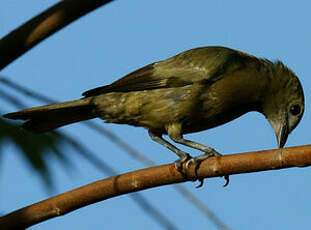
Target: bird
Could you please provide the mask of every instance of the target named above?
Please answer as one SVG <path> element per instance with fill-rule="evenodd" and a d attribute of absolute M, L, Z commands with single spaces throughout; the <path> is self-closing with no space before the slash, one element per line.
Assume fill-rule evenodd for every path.
<path fill-rule="evenodd" d="M 76 100 L 26 109 L 16 112 L 5 114 L 4 118 L 26 120 L 21 127 L 35 133 L 42 133 L 73 123 L 98 117 L 109 123 L 126 124 L 133 126 L 144 127 L 148 132 L 152 140 L 160 144 L 175 153 L 179 157 L 175 162 L 175 168 L 181 172 L 183 163 L 187 166 L 200 162 L 206 158 L 222 154 L 211 147 L 184 138 L 185 134 L 211 129 L 231 121 L 251 111 L 255 111 L 264 115 L 271 125 L 276 135 L 278 147 L 283 148 L 289 135 L 295 128 L 302 118 L 304 111 L 304 95 L 302 86 L 296 74 L 279 60 L 273 62 L 263 58 L 259 58 L 241 51 L 219 46 L 208 46 L 187 50 L 167 59 L 152 63 L 130 73 L 110 84 L 92 89 L 82 93 L 83 97 Z M 193 157 L 188 153 L 178 148 L 172 142 L 202 151 L 202 155 Z M 170 142 L 162 136 L 168 135 Z"/>

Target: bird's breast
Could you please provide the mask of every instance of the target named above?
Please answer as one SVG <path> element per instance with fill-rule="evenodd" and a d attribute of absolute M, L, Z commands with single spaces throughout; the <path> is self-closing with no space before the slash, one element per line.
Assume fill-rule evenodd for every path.
<path fill-rule="evenodd" d="M 243 72 L 238 71 L 216 82 L 212 86 L 208 87 L 206 91 L 202 93 L 199 100 L 200 102 L 200 109 L 194 118 L 187 120 L 183 126 L 184 132 L 185 133 L 200 131 L 218 126 L 235 119 L 244 114 L 251 111 L 260 111 L 262 96 L 264 93 L 265 85 L 265 81 L 258 81 L 255 77 L 247 75 L 247 72 Z M 265 80 L 265 78 L 261 79 Z"/>

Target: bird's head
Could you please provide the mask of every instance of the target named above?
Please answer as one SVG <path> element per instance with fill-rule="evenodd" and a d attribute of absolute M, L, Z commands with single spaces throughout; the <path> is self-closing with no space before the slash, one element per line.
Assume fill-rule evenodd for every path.
<path fill-rule="evenodd" d="M 302 87 L 298 78 L 293 72 L 280 62 L 275 62 L 277 63 L 273 63 L 273 76 L 272 76 L 267 95 L 264 99 L 263 108 L 263 112 L 266 117 L 269 121 L 273 128 L 277 137 L 278 147 L 281 148 L 285 145 L 287 138 L 290 132 L 297 126 L 301 119 L 303 115 L 304 111 L 304 96 Z"/>

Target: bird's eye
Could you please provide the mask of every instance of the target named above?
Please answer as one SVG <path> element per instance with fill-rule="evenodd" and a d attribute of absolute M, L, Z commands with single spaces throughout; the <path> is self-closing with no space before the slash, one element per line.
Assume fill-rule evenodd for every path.
<path fill-rule="evenodd" d="M 290 113 L 295 116 L 300 114 L 301 110 L 300 105 L 296 104 L 290 107 Z"/>

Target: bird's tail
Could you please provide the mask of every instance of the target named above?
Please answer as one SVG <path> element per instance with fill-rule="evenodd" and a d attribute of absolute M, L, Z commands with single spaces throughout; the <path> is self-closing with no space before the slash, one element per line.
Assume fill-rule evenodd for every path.
<path fill-rule="evenodd" d="M 61 103 L 31 108 L 23 110 L 17 112 L 9 113 L 4 115 L 5 118 L 27 120 L 23 125 L 25 129 L 36 133 L 40 133 L 44 132 L 66 125 L 79 121 L 91 119 L 97 117 L 95 112 L 94 107 L 91 103 L 91 98 L 83 98 L 83 99 Z"/>

